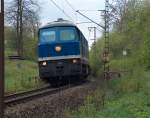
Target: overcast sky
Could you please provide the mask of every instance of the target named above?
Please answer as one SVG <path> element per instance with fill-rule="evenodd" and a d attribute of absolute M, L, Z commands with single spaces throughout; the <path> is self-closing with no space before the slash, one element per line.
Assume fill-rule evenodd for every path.
<path fill-rule="evenodd" d="M 54 21 L 58 18 L 63 18 L 67 20 L 73 20 L 74 23 L 85 22 L 89 21 L 88 20 L 73 11 L 73 9 L 67 4 L 66 0 L 53 0 L 57 5 L 61 7 L 71 18 L 69 18 L 60 10 L 53 4 L 51 0 L 38 0 L 38 1 L 41 6 L 40 16 L 42 24 L 43 25 L 47 23 L 48 22 Z M 106 0 L 68 0 L 68 2 L 72 5 L 75 10 L 103 10 L 105 8 L 105 4 L 104 1 Z M 101 16 L 101 13 L 96 11 L 88 11 L 90 12 L 81 11 L 81 12 L 89 17 L 93 20 L 99 23 L 103 24 Z M 88 27 L 93 26 L 91 27 L 95 26 L 98 27 L 94 24 L 80 24 L 78 26 L 88 40 L 94 37 L 93 32 L 89 33 L 88 28 Z M 101 34 L 100 31 L 97 31 L 97 37 L 100 37 Z M 99 30 L 103 30 L 99 27 L 98 28 Z M 90 45 L 93 42 L 89 41 Z"/>
<path fill-rule="evenodd" d="M 46 23 L 54 21 L 58 19 L 58 18 L 62 18 L 66 20 L 70 20 L 74 22 L 75 23 L 86 22 L 90 22 L 82 16 L 76 13 L 67 3 L 67 1 L 70 3 L 75 10 L 104 10 L 105 8 L 105 0 L 36 0 L 39 4 L 41 8 L 40 11 L 40 18 L 42 25 L 45 25 Z M 103 30 L 101 28 L 94 24 L 78 24 L 79 29 L 80 29 L 88 40 L 90 45 L 91 45 L 92 41 L 89 40 L 94 38 L 94 34 L 93 32 L 89 33 L 88 27 L 93 27 L 97 26 L 100 31 L 97 30 L 97 37 L 100 37 Z M 103 21 L 101 16 L 101 12 L 95 11 L 88 11 L 90 12 L 81 11 L 82 13 L 90 18 L 96 22 L 102 24 L 100 25 L 104 25 L 102 21 Z M 51 2 L 54 1 L 60 8 L 64 10 L 64 11 L 70 18 L 69 18 Z M 9 3 L 10 4 L 12 0 L 5 0 L 5 5 L 9 5 L 6 3 Z"/>

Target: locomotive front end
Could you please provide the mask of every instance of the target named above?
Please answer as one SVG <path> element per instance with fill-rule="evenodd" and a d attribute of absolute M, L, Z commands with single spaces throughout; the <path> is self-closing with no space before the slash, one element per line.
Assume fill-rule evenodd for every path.
<path fill-rule="evenodd" d="M 52 27 L 44 28 L 40 29 L 39 34 L 39 43 L 38 47 L 39 55 L 39 69 L 40 77 L 43 78 L 51 78 L 56 77 L 60 75 L 61 72 L 62 76 L 68 76 L 80 74 L 80 57 L 81 59 L 80 51 L 80 47 L 79 36 L 77 31 L 75 27 L 67 26 L 54 26 L 56 27 Z"/>
<path fill-rule="evenodd" d="M 60 21 L 56 21 L 49 24 L 39 29 L 39 39 L 38 50 L 39 70 L 40 78 L 43 79 L 50 80 L 50 82 L 55 82 L 59 76 L 65 77 L 76 76 L 87 76 L 89 72 L 88 59 L 88 45 L 87 41 L 81 32 L 77 27 L 77 26 L 70 22 L 68 21 L 62 20 Z"/>

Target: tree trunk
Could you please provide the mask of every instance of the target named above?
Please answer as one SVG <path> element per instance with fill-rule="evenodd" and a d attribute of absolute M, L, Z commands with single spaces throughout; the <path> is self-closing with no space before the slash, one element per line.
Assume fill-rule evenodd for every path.
<path fill-rule="evenodd" d="M 17 6 L 18 4 L 17 8 L 18 6 L 17 15 L 17 50 L 18 56 L 23 57 L 23 22 L 22 17 L 23 19 L 23 13 L 22 0 L 17 0 Z"/>
<path fill-rule="evenodd" d="M 22 6 L 23 1 L 21 0 L 20 1 L 20 56 L 23 57 L 23 6 L 22 8 L 23 4 Z"/>
<path fill-rule="evenodd" d="M 19 7 L 19 0 L 17 0 L 17 20 L 16 24 L 17 22 L 16 27 L 16 39 L 17 37 L 16 42 L 17 55 L 19 56 L 20 55 L 19 46 L 19 41 L 20 43 L 19 39 L 20 41 L 19 36 L 19 10 L 20 12 Z"/>

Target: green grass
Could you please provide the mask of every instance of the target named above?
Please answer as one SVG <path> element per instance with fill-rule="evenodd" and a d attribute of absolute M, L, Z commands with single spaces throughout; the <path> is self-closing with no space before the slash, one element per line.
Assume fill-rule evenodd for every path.
<path fill-rule="evenodd" d="M 78 112 L 72 112 L 71 115 L 67 115 L 71 118 L 149 118 L 150 114 L 150 93 L 148 92 L 142 92 L 138 93 L 128 94 L 124 96 L 119 97 L 121 98 L 113 99 L 111 100 L 106 102 L 105 107 L 104 109 L 100 111 L 96 110 L 95 106 L 92 104 L 84 106 L 81 107 Z"/>
<path fill-rule="evenodd" d="M 5 91 L 8 92 L 20 91 L 36 87 L 39 83 L 34 78 L 38 76 L 38 70 L 37 63 L 30 61 L 23 60 L 19 61 L 14 61 L 6 60 L 5 63 Z"/>
<path fill-rule="evenodd" d="M 16 55 L 16 52 L 12 50 L 8 49 L 6 49 L 5 52 L 5 92 L 7 93 L 23 91 L 38 87 L 39 86 L 43 83 L 36 79 L 33 79 L 39 75 L 38 72 L 38 66 L 36 62 L 27 60 L 10 60 L 9 61 L 8 56 L 12 55 Z"/>
<path fill-rule="evenodd" d="M 78 111 L 73 111 L 71 110 L 65 111 L 64 116 L 64 118 L 149 118 L 150 114 L 150 72 L 145 72 L 144 75 L 145 75 L 143 79 L 128 78 L 123 78 L 109 81 L 107 84 L 107 88 L 105 92 L 104 106 L 102 108 L 101 100 L 102 102 L 102 97 L 99 97 L 103 95 L 102 88 L 98 88 L 93 94 L 86 98 L 90 98 L 90 101 L 89 99 L 85 100 L 85 105 L 81 106 Z M 96 107 L 99 106 L 101 107 Z"/>
<path fill-rule="evenodd" d="M 127 94 L 116 99 L 111 100 L 106 103 L 105 108 L 105 109 L 100 112 L 97 112 L 98 118 L 149 118 L 150 114 L 150 92 L 146 91 L 148 92 L 141 92 L 137 93 Z"/>

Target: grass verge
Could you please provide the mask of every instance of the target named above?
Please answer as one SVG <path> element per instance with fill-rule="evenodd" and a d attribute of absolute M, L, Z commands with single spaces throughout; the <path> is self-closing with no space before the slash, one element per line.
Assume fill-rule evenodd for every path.
<path fill-rule="evenodd" d="M 38 82 L 40 81 L 35 78 L 38 76 L 38 70 L 37 63 L 31 61 L 23 60 L 17 61 L 11 60 L 11 61 L 7 59 L 5 62 L 5 91 L 6 93 L 15 92 L 26 90 L 37 87 L 40 83 Z"/>
<path fill-rule="evenodd" d="M 84 105 L 82 106 L 77 110 L 66 110 L 64 113 L 64 118 L 149 118 L 150 114 L 150 76 L 149 72 L 145 72 L 144 75 L 145 75 L 143 79 L 137 79 L 130 77 L 123 78 L 119 79 L 115 79 L 105 83 L 105 86 L 98 87 L 96 91 L 95 91 L 90 95 L 89 95 L 85 101 Z"/>

